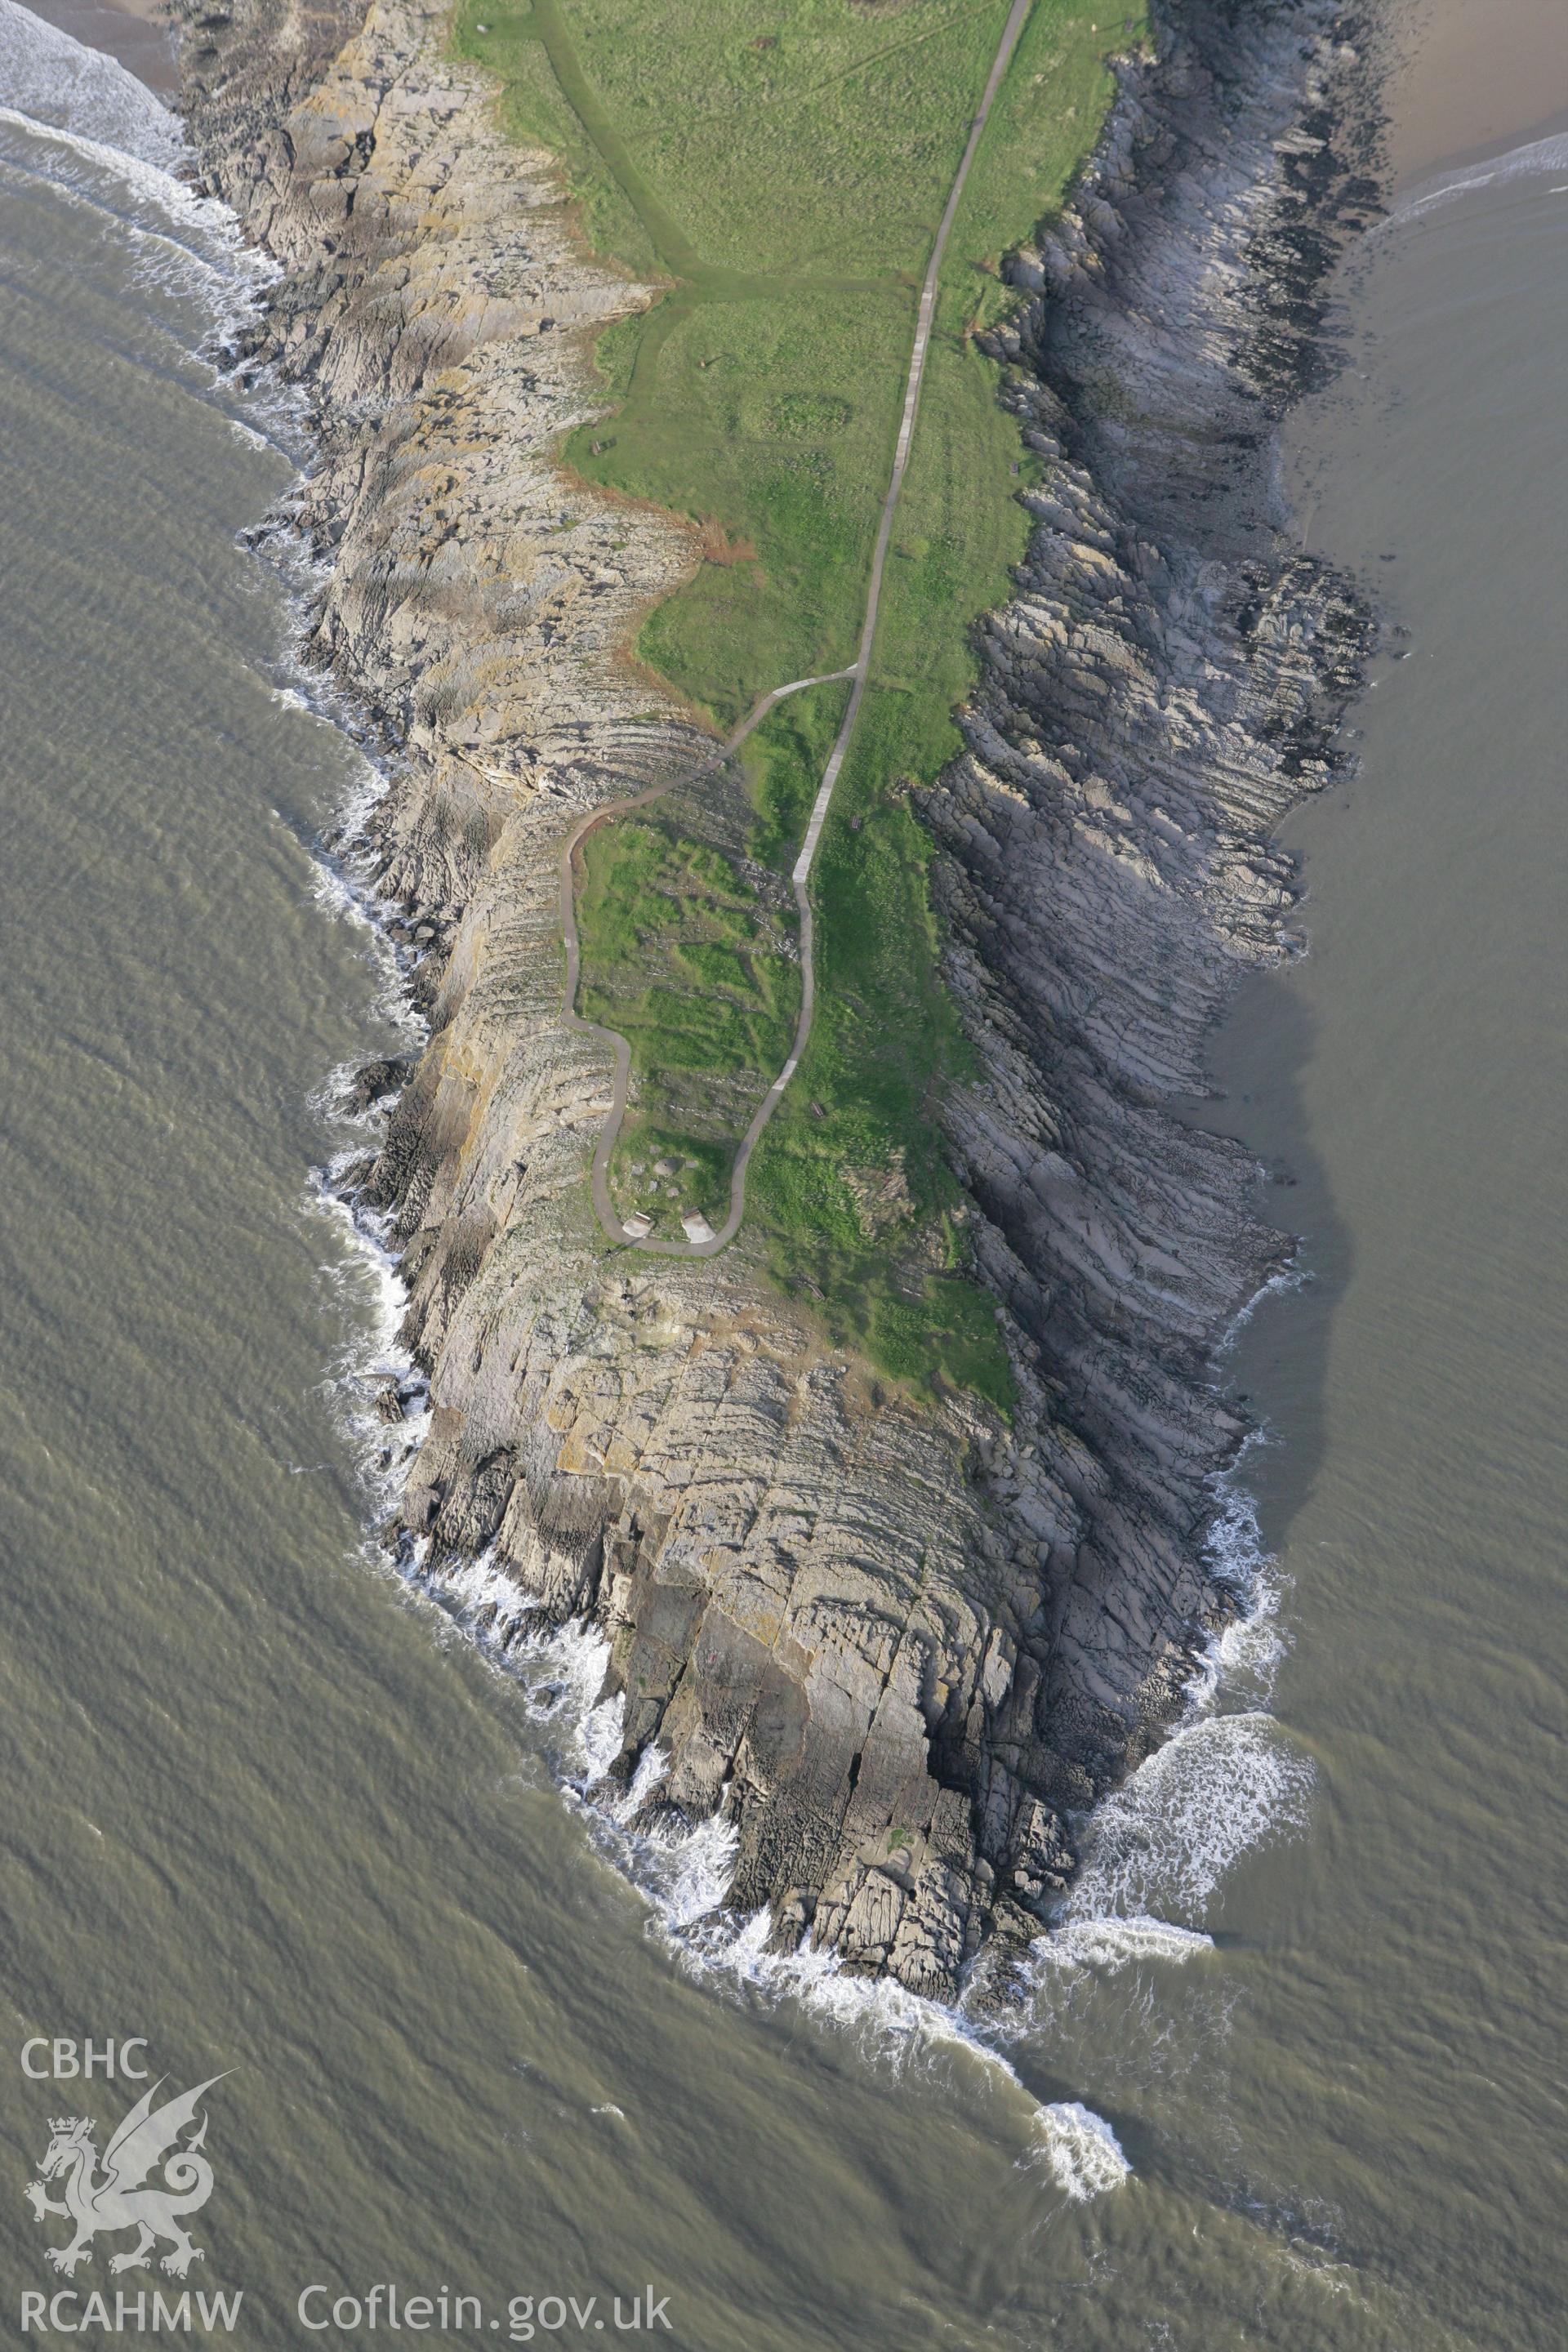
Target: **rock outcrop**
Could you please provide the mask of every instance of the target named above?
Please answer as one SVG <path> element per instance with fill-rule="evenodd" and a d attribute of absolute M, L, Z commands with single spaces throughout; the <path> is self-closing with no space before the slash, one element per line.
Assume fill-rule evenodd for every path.
<path fill-rule="evenodd" d="M 1368 192 L 1343 161 L 1331 13 L 1297 5 L 1173 8 L 1155 60 L 1131 67 L 1095 172 L 1048 247 L 1015 263 L 1025 306 L 997 344 L 1005 391 L 1044 467 L 1018 597 L 987 624 L 964 752 L 921 803 L 936 838 L 952 976 L 985 1075 L 950 1110 L 951 1144 L 1022 1399 L 1011 1427 L 974 1400 L 921 1408 L 884 1385 L 768 1286 L 746 1239 L 704 1264 L 612 1253 L 594 1220 L 585 1175 L 612 1078 L 608 1058 L 563 1024 L 556 861 L 582 811 L 668 774 L 706 740 L 623 652 L 640 614 L 698 556 L 677 520 L 592 496 L 553 467 L 551 450 L 597 399 L 586 346 L 602 321 L 652 297 L 584 254 L 551 159 L 502 142 L 481 75 L 449 59 L 435 0 L 237 0 L 191 16 L 184 51 L 188 110 L 205 174 L 281 269 L 237 366 L 274 363 L 310 398 L 320 456 L 289 518 L 322 562 L 306 649 L 357 698 L 394 763 L 375 845 L 385 911 L 417 942 L 430 1036 L 362 1182 L 399 1247 L 433 1412 L 401 1505 L 397 1539 L 435 1560 L 487 1550 L 545 1622 L 584 1614 L 605 1627 L 625 1705 L 624 1779 L 653 1741 L 669 1760 L 656 1802 L 734 1822 L 736 1906 L 770 1906 L 777 1929 L 944 1997 L 988 1935 L 1028 1934 L 1072 1868 L 1071 1819 L 1159 1740 L 1224 1595 L 1203 1563 L 1212 1480 L 1244 1433 L 1205 1379 L 1215 1337 L 1281 1256 L 1244 1155 L 1173 1118 L 1169 1097 L 1201 1087 L 1201 1034 L 1238 972 L 1282 951 L 1290 877 L 1267 840 L 1282 808 L 1323 772 L 1366 625 L 1338 583 L 1279 551 L 1268 498 L 1274 419 L 1317 355 L 1322 266 Z M 362 1085 L 368 1102 L 406 1075 L 377 1065 Z"/>

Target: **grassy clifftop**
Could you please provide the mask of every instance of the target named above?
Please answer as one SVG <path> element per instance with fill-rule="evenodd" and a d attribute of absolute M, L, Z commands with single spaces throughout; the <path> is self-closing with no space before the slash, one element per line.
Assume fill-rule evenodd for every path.
<path fill-rule="evenodd" d="M 1003 0 L 538 0 L 519 8 L 458 0 L 458 46 L 500 77 L 502 123 L 561 153 L 594 245 L 668 289 L 652 309 L 609 330 L 596 354 L 615 406 L 563 453 L 587 479 L 692 517 L 705 554 L 693 580 L 647 617 L 637 653 L 725 730 L 770 688 L 853 661 L 903 394 L 919 283 L 1006 16 Z M 913 1385 L 970 1384 L 1005 1402 L 1007 1374 L 987 1298 L 966 1277 L 959 1199 L 940 1149 L 937 1111 L 965 1050 L 940 978 L 925 836 L 907 800 L 958 748 L 952 712 L 971 688 L 971 624 L 1005 596 L 1026 535 L 1021 445 L 972 334 L 1006 303 L 999 259 L 1058 205 L 1098 131 L 1113 89 L 1105 58 L 1142 30 L 1142 15 L 1097 16 L 1106 0 L 1035 0 L 976 156 L 948 249 L 913 450 L 894 532 L 870 683 L 816 866 L 817 1011 L 809 1051 L 752 1164 L 747 1217 L 782 1284 L 816 1297 L 834 1334 Z M 614 1171 L 616 1198 L 669 1223 L 684 1206 L 720 1207 L 738 1136 L 777 1067 L 799 998 L 788 916 L 768 877 L 792 866 L 842 689 L 822 688 L 777 712 L 701 810 L 681 793 L 594 836 L 580 910 L 585 1011 L 631 1039 L 636 1091 Z M 653 1162 L 681 1170 L 676 1187 L 649 1185 Z"/>

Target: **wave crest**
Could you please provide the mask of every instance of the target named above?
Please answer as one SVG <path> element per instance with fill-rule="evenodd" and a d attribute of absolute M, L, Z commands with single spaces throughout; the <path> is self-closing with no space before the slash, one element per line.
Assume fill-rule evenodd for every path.
<path fill-rule="evenodd" d="M 1110 2124 L 1077 2101 L 1058 2103 L 1039 2110 L 1037 2124 L 1040 2143 L 1037 2162 L 1042 2160 L 1065 2195 L 1079 2203 L 1120 2187 L 1131 2177 L 1131 2168 Z"/>
<path fill-rule="evenodd" d="M 1313 1774 L 1310 1760 L 1289 1746 L 1271 1716 L 1252 1712 L 1203 1717 L 1178 1731 L 1146 1760 L 1126 1784 L 1102 1800 L 1090 1822 L 1079 1874 L 1064 1904 L 1063 1923 L 1105 1924 L 1172 1912 L 1199 1919 L 1230 1868 L 1242 1853 L 1271 1838 L 1298 1834 L 1304 1829 Z"/>
<path fill-rule="evenodd" d="M 12 0 L 0 0 L 0 100 L 32 125 L 64 131 L 121 158 L 132 158 L 170 175 L 188 152 L 183 129 L 175 116 L 147 88 L 114 58 L 89 48 Z"/>

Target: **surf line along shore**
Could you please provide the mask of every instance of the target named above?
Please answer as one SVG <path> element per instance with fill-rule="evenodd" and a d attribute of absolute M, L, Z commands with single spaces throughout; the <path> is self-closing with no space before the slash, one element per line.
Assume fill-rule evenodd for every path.
<path fill-rule="evenodd" d="M 1273 445 L 1254 369 L 1284 378 L 1313 343 L 1310 234 L 1331 258 L 1352 154 L 1294 126 L 1341 120 L 1328 10 L 1307 5 L 1250 24 L 1243 73 L 1229 10 L 1194 0 L 1163 15 L 1157 53 L 1131 62 L 1081 193 L 1008 268 L 1026 301 L 984 341 L 1041 478 L 1024 501 L 1036 524 L 1009 602 L 985 622 L 961 751 L 921 801 L 974 1073 L 941 1139 L 968 1216 L 974 1276 L 1016 1386 L 1010 1417 L 974 1386 L 883 1386 L 731 1249 L 705 1265 L 605 1252 L 584 1195 L 584 1134 L 603 1131 L 604 1057 L 560 1021 L 562 841 L 615 799 L 700 767 L 719 747 L 614 667 L 626 627 L 681 570 L 685 544 L 656 509 L 614 509 L 552 469 L 559 428 L 582 417 L 581 342 L 538 332 L 538 313 L 587 327 L 627 304 L 546 203 L 560 184 L 494 130 L 491 79 L 449 59 L 410 0 L 376 0 L 373 38 L 252 0 L 186 46 L 205 166 L 287 266 L 253 349 L 312 387 L 326 453 L 296 510 L 324 566 L 307 650 L 374 705 L 399 757 L 375 821 L 376 886 L 401 937 L 430 941 L 416 981 L 433 1034 L 390 1112 L 382 1148 L 346 1177 L 408 1286 L 403 1339 L 430 1384 L 431 1411 L 388 1530 L 438 1577 L 485 1556 L 537 1626 L 579 1619 L 610 1636 L 604 1696 L 624 1702 L 618 1775 L 657 1743 L 669 1764 L 662 1801 L 735 1827 L 728 1906 L 771 1911 L 777 1935 L 945 2000 L 983 1945 L 1032 1935 L 1077 1863 L 1070 1827 L 1178 1718 L 1222 1584 L 1204 1549 L 1214 1489 L 1247 1424 L 1208 1377 L 1207 1349 L 1282 1257 L 1244 1153 L 1177 1122 L 1162 1098 L 1189 1093 L 1208 1015 L 1232 977 L 1278 952 L 1289 872 L 1267 838 L 1275 818 L 1329 769 L 1320 746 L 1353 688 L 1353 625 L 1331 573 L 1287 556 L 1258 526 Z M 1138 431 L 1095 407 L 1108 376 L 1124 389 Z M 405 387 L 394 407 L 355 404 L 363 382 Z M 780 1630 L 765 1651 L 752 1636 L 763 1590 Z M 491 291 L 501 265 L 528 297 L 508 312 Z"/>
<path fill-rule="evenodd" d="M 561 857 L 561 902 L 566 963 L 563 1018 L 574 1029 L 609 1043 L 616 1058 L 611 1106 L 595 1151 L 591 1177 L 595 1210 L 609 1239 L 648 1254 L 710 1258 L 733 1242 L 744 1216 L 746 1174 L 751 1156 L 805 1053 L 815 1013 L 815 922 L 809 886 L 812 866 L 866 690 L 893 521 L 910 458 L 946 246 L 987 119 L 1034 0 L 1014 0 L 936 232 L 922 284 L 891 474 L 879 522 L 858 656 L 850 667 L 784 685 L 763 695 L 715 756 L 712 766 L 733 755 L 778 702 L 808 688 L 851 679 L 852 691 L 816 793 L 791 881 L 800 920 L 801 1003 L 791 1050 L 744 1131 L 731 1168 L 730 1212 L 720 1230 L 680 1242 L 660 1239 L 622 1224 L 610 1198 L 607 1171 L 626 1108 L 630 1079 L 630 1044 L 621 1034 L 584 1019 L 575 1010 L 581 960 L 575 912 L 575 860 L 581 845 L 598 826 L 661 797 L 674 787 L 675 779 L 590 814 L 571 834 Z"/>

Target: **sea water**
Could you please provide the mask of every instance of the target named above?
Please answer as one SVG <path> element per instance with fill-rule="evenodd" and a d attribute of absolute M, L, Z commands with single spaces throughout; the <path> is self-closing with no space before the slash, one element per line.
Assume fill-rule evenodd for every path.
<path fill-rule="evenodd" d="M 227 221 L 172 180 L 179 131 L 144 92 L 0 0 L 0 923 L 5 1085 L 0 1221 L 4 1985 L 14 2039 L 142 2036 L 172 2090 L 224 2073 L 206 2100 L 213 2186 L 188 2285 L 244 2292 L 241 2342 L 297 2345 L 305 2288 L 365 2304 L 373 2285 L 479 2298 L 478 2336 L 523 2340 L 541 2306 L 572 2336 L 652 2289 L 677 2344 L 720 2352 L 850 2347 L 1531 2348 L 1557 2341 L 1564 2289 L 1553 2206 L 1563 2119 L 1548 2074 L 1563 1922 L 1556 1899 L 1561 1331 L 1542 1276 L 1562 1229 L 1560 560 L 1563 173 L 1520 161 L 1392 221 L 1346 274 L 1349 368 L 1296 430 L 1291 466 L 1300 534 L 1363 574 L 1392 631 L 1363 709 L 1360 776 L 1297 819 L 1311 956 L 1247 993 L 1215 1051 L 1223 1099 L 1195 1107 L 1295 1177 L 1301 1283 L 1261 1302 L 1216 1373 L 1248 1393 L 1268 1432 L 1220 1499 L 1226 1568 L 1251 1581 L 1255 1614 L 1217 1650 L 1179 1735 L 1101 1810 L 1064 1913 L 1018 1973 L 1011 2011 L 950 2014 L 766 1950 L 759 1925 L 723 1915 L 725 1833 L 638 1841 L 604 1791 L 595 1636 L 574 1632 L 500 1664 L 483 1563 L 438 1588 L 391 1573 L 373 1543 L 389 1465 L 365 1454 L 364 1376 L 398 1366 L 393 1271 L 330 1205 L 325 1171 L 365 1136 L 334 1114 L 331 1072 L 410 1042 L 398 966 L 362 920 L 339 827 L 378 779 L 290 664 L 290 580 L 241 546 L 309 453 L 288 403 L 244 400 L 211 357 L 258 283 Z M 13 2060 L 0 2132 L 0 2267 L 7 2297 L 60 2288 L 23 2194 L 61 2112 L 118 2121 L 129 2086 L 31 2081 Z M 73 2286 L 108 2288 L 109 2236 Z"/>

